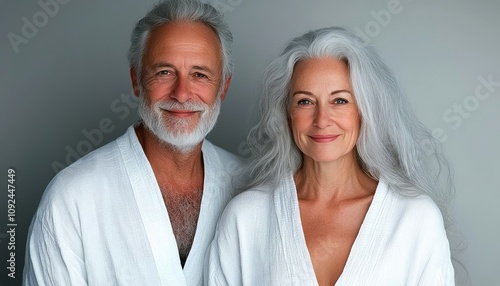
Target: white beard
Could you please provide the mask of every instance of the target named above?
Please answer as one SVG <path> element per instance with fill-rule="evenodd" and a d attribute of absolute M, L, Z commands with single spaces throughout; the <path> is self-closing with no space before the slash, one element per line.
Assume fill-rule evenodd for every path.
<path fill-rule="evenodd" d="M 143 91 L 141 91 L 138 112 L 146 127 L 162 142 L 170 146 L 184 154 L 188 154 L 202 141 L 215 125 L 220 112 L 221 102 L 220 93 L 217 97 L 212 107 L 202 102 L 196 102 L 188 101 L 184 103 L 180 103 L 176 100 L 160 101 L 151 106 L 149 101 L 144 95 Z M 199 117 L 199 121 L 192 131 L 187 130 L 193 120 L 192 118 L 186 118 L 164 117 L 165 112 L 172 109 L 181 110 L 197 111 L 201 113 Z"/>

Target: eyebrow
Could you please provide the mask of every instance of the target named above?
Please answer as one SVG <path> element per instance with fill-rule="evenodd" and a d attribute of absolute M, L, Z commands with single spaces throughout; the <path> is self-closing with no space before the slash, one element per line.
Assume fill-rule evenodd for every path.
<path fill-rule="evenodd" d="M 291 95 L 294 96 L 298 94 L 303 94 L 313 96 L 314 94 L 312 92 L 299 90 L 295 92 Z M 334 95 L 336 94 L 345 92 L 351 94 L 352 96 L 352 93 L 350 91 L 346 90 L 336 90 L 332 92 L 331 91 L 330 95 Z"/>
<path fill-rule="evenodd" d="M 158 62 L 160 63 L 156 63 L 151 66 L 151 70 L 157 70 L 155 69 L 166 67 L 175 69 L 175 66 L 169 63 L 163 62 Z M 212 74 L 214 73 L 212 69 L 207 66 L 203 65 L 195 65 L 190 68 L 201 71 L 204 71 Z"/>
<path fill-rule="evenodd" d="M 160 63 L 156 63 L 151 66 L 151 69 L 154 70 L 158 68 L 165 67 L 173 67 L 171 68 L 175 67 L 171 64 L 163 62 L 158 62 Z"/>
<path fill-rule="evenodd" d="M 209 73 L 214 74 L 213 70 L 209 67 L 204 65 L 194 65 L 192 68 L 196 70 L 198 70 L 205 71 Z"/>

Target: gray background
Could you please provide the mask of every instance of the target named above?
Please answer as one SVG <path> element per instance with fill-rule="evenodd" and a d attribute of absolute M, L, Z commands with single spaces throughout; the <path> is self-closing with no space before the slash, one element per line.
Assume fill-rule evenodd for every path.
<path fill-rule="evenodd" d="M 223 8 L 234 35 L 235 74 L 217 126 L 210 136 L 213 142 L 236 153 L 252 121 L 248 119 L 257 95 L 262 70 L 278 53 L 287 40 L 311 29 L 325 26 L 340 25 L 361 31 L 378 49 L 398 76 L 419 117 L 442 140 L 455 171 L 456 193 L 455 208 L 457 223 L 468 243 L 464 255 L 473 285 L 498 285 L 500 265 L 500 212 L 499 153 L 500 93 L 499 19 L 500 1 L 494 0 L 418 0 L 335 1 L 235 0 L 212 1 Z M 18 225 L 16 235 L 16 276 L 21 277 L 27 229 L 44 189 L 58 169 L 85 153 L 118 137 L 137 119 L 128 73 L 126 57 L 130 32 L 134 24 L 157 1 L 92 1 L 60 0 L 50 7 L 50 16 L 40 4 L 52 1 L 0 1 L 0 57 L 1 171 L 5 174 L 0 202 L 0 285 L 20 285 L 21 278 L 7 279 L 6 261 L 8 257 L 6 232 L 7 216 L 7 168 L 16 169 L 16 217 Z M 24 38 L 23 43 L 12 44 L 8 34 Z M 36 30 L 27 29 L 23 17 L 36 26 Z M 478 99 L 477 94 L 491 94 L 486 98 Z M 86 137 L 87 132 L 95 135 L 91 140 Z M 488 79 L 496 84 L 484 86 Z M 111 127 L 102 126 L 106 121 Z"/>

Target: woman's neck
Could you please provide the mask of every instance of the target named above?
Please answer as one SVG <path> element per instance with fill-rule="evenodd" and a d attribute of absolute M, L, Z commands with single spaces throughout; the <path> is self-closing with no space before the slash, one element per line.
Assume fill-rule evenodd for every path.
<path fill-rule="evenodd" d="M 318 162 L 308 157 L 304 158 L 302 166 L 296 173 L 294 177 L 299 199 L 328 201 L 335 200 L 339 201 L 373 194 L 376 188 L 378 182 L 367 175 L 360 167 L 355 154 L 351 155 L 347 155 L 332 162 Z"/>

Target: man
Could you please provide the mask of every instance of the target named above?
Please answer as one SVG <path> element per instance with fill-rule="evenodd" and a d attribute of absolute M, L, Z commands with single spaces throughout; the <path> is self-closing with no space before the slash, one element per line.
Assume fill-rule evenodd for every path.
<path fill-rule="evenodd" d="M 233 177 L 231 173 L 241 164 L 237 157 L 213 145 L 204 138 L 214 125 L 231 80 L 232 64 L 230 60 L 232 36 L 221 16 L 212 6 L 192 0 L 161 2 L 139 22 L 133 31 L 129 53 L 130 71 L 134 92 L 141 100 L 139 111 L 142 121 L 128 129 L 124 135 L 82 158 L 58 174 L 47 187 L 31 226 L 28 238 L 26 261 L 23 280 L 25 285 L 201 285 L 203 264 L 206 250 L 213 237 L 216 222 L 225 205 L 234 196 Z"/>

